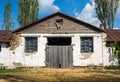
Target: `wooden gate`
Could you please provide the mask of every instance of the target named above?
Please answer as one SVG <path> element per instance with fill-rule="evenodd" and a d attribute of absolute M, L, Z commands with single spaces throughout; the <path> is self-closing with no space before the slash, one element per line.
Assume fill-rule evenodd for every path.
<path fill-rule="evenodd" d="M 73 57 L 72 46 L 47 46 L 46 51 L 46 66 L 50 68 L 71 68 L 72 67 Z"/>

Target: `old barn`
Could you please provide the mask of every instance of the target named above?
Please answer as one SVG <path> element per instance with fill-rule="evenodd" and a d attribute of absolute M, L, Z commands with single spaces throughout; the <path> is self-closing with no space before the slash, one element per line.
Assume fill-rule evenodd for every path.
<path fill-rule="evenodd" d="M 109 47 L 106 46 L 107 38 L 108 36 L 106 31 L 98 27 L 96 27 L 87 23 L 69 16 L 60 12 L 58 12 L 44 18 L 31 23 L 23 27 L 21 27 L 11 33 L 11 35 L 18 35 L 18 39 L 17 37 L 18 43 L 13 45 L 15 46 L 16 45 L 15 49 L 10 50 L 10 47 L 6 46 L 0 53 L 0 64 L 9 68 L 20 67 L 39 67 L 58 68 L 66 68 L 86 66 L 91 65 L 104 66 L 108 66 L 112 64 L 114 65 L 118 65 L 117 60 L 110 54 Z M 1 46 L 4 44 L 8 44 L 11 42 L 7 42 L 1 41 Z M 115 59 L 112 59 L 110 62 L 110 56 Z"/>

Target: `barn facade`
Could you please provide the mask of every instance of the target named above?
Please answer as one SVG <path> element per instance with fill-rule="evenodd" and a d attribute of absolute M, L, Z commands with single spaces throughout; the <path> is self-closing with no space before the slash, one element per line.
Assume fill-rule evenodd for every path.
<path fill-rule="evenodd" d="M 77 19 L 74 18 L 59 12 L 57 12 L 42 19 L 34 22 L 18 29 L 12 32 L 12 34 L 20 35 L 19 36 L 19 45 L 13 50 L 9 50 L 9 54 L 6 54 L 4 57 L 9 59 L 4 62 L 8 62 L 6 63 L 3 62 L 4 59 L 1 60 L 0 63 L 2 63 L 9 67 L 9 68 L 20 67 L 39 67 L 58 68 L 68 68 L 82 66 L 94 65 L 101 66 L 108 66 L 111 64 L 109 60 L 109 56 L 108 47 L 106 47 L 106 41 L 107 35 L 106 31 Z M 116 65 L 117 65 L 116 61 L 114 59 L 113 63 Z"/>

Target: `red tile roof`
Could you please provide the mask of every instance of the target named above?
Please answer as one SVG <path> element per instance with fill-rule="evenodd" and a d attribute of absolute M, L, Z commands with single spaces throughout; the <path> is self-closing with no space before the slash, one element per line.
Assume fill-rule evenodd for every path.
<path fill-rule="evenodd" d="M 4 30 L 0 30 L 0 42 L 10 42 L 10 36 L 12 31 Z"/>
<path fill-rule="evenodd" d="M 111 41 L 120 42 L 120 30 L 115 29 L 117 30 L 113 29 L 111 30 L 106 30 L 107 36 L 107 41 Z"/>

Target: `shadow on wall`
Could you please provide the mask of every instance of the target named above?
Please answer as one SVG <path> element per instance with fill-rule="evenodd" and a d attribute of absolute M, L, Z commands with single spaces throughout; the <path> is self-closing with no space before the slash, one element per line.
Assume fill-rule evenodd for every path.
<path fill-rule="evenodd" d="M 112 49 L 110 48 L 108 49 L 109 53 L 109 62 L 110 64 L 108 65 L 113 66 L 118 66 L 119 65 L 118 60 L 114 55 L 113 56 Z"/>

